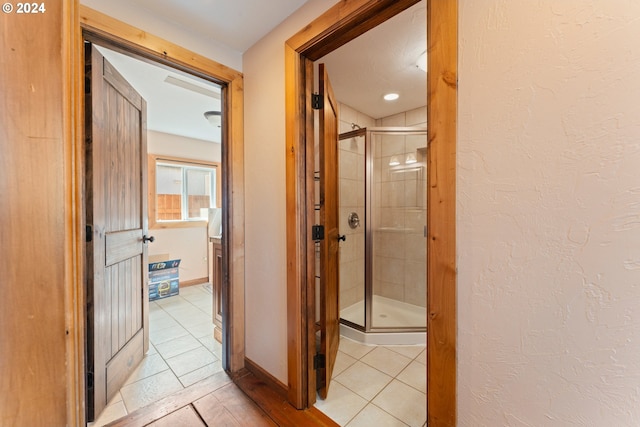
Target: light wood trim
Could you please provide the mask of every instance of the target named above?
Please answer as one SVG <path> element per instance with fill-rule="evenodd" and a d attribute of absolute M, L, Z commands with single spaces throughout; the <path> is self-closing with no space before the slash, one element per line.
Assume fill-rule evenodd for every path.
<path fill-rule="evenodd" d="M 438 1 L 428 0 L 427 17 L 428 63 L 428 107 L 427 111 L 428 135 L 428 226 L 427 251 L 428 255 L 427 296 L 428 317 L 427 332 L 427 367 L 428 425 L 435 427 L 456 425 L 456 254 L 456 162 L 457 120 L 457 54 L 458 4 L 457 0 Z"/>
<path fill-rule="evenodd" d="M 207 227 L 207 221 L 162 221 L 158 222 L 156 219 L 156 188 L 155 184 L 156 180 L 156 164 L 158 160 L 170 162 L 181 165 L 207 166 L 216 168 L 216 204 L 218 207 L 222 206 L 222 169 L 220 163 L 201 160 L 153 154 L 148 154 L 148 161 L 148 213 L 149 229 L 164 229 L 187 228 L 198 228 Z"/>
<path fill-rule="evenodd" d="M 85 6 L 80 4 L 80 23 L 85 28 L 91 29 L 92 33 L 108 40 L 116 41 L 120 45 L 133 49 L 137 52 L 156 58 L 165 59 L 174 65 L 181 65 L 193 70 L 197 70 L 228 83 L 242 76 L 240 72 L 226 66 L 201 55 L 197 54 L 168 41 Z"/>
<path fill-rule="evenodd" d="M 307 406 L 306 388 L 307 378 L 306 370 L 307 348 L 306 286 L 300 286 L 307 283 L 307 269 L 306 262 L 307 252 L 305 234 L 307 224 L 306 211 L 306 162 L 304 140 L 304 123 L 297 119 L 304 111 L 304 101 L 299 89 L 304 85 L 304 79 L 300 72 L 300 62 L 304 60 L 294 49 L 286 44 L 285 48 L 286 86 L 286 111 L 291 113 L 286 114 L 286 220 L 287 241 L 286 245 L 287 259 L 287 325 L 288 347 L 287 346 L 289 400 L 298 410 Z"/>
<path fill-rule="evenodd" d="M 72 160 L 76 160 L 73 140 L 77 130 L 73 115 L 76 104 L 75 64 L 66 56 L 62 56 L 73 39 L 73 2 L 48 2 L 46 13 L 24 16 L 6 13 L 0 16 L 1 37 L 0 86 L 2 90 L 3 106 L 0 110 L 0 156 L 2 208 L 0 259 L 2 298 L 0 302 L 0 425 L 63 425 L 78 418 L 80 410 L 68 398 L 76 393 L 72 380 L 65 375 L 81 361 L 67 351 L 83 347 L 73 326 L 76 304 L 73 284 L 79 272 L 74 263 L 73 251 L 77 229 L 72 206 L 77 190 Z"/>
<path fill-rule="evenodd" d="M 86 320 L 84 286 L 84 240 L 85 226 L 83 181 L 84 177 L 84 131 L 82 115 L 83 109 L 83 95 L 84 67 L 82 51 L 82 36 L 79 23 L 78 0 L 63 0 L 62 5 L 63 10 L 62 47 L 63 69 L 63 111 L 64 151 L 65 165 L 64 169 L 65 191 L 64 195 L 65 203 L 65 278 L 64 283 L 65 307 L 67 371 L 66 399 L 67 403 L 67 426 L 82 426 L 86 424 L 85 413 L 85 361 L 84 357 L 85 345 L 85 324 Z"/>
<path fill-rule="evenodd" d="M 223 259 L 228 261 L 223 263 L 223 313 L 225 325 L 225 331 L 228 344 L 227 351 L 228 365 L 231 372 L 236 372 L 244 367 L 245 349 L 245 267 L 244 178 L 244 115 L 243 111 L 244 83 L 242 75 L 236 74 L 224 90 L 228 92 L 228 104 L 224 106 L 228 122 L 227 128 L 230 133 L 224 140 L 229 140 L 229 144 L 223 144 L 223 154 L 224 164 L 228 170 L 223 169 L 222 182 L 223 188 L 222 193 L 228 200 L 222 202 L 227 214 L 222 238 Z"/>
<path fill-rule="evenodd" d="M 457 0 L 427 0 L 427 36 L 429 53 L 428 92 L 428 139 L 431 146 L 428 152 L 430 172 L 428 221 L 430 233 L 427 244 L 428 250 L 427 305 L 429 309 L 428 333 L 428 424 L 436 426 L 454 426 L 456 421 L 456 339 L 455 189 L 456 166 L 455 162 L 457 102 Z M 313 402 L 311 390 L 301 390 L 310 384 L 308 339 L 311 335 L 302 329 L 310 329 L 305 308 L 315 307 L 308 302 L 314 297 L 312 284 L 303 270 L 312 266 L 306 266 L 307 248 L 305 240 L 307 229 L 304 190 L 304 142 L 313 139 L 304 124 L 306 109 L 302 99 L 309 86 L 303 76 L 307 60 L 315 60 L 417 2 L 403 1 L 345 0 L 337 4 L 287 41 L 285 45 L 287 184 L 287 292 L 289 400 L 299 408 Z"/>
<path fill-rule="evenodd" d="M 223 135 L 223 163 L 227 166 L 222 171 L 222 206 L 226 208 L 224 221 L 226 237 L 223 242 L 225 253 L 225 271 L 224 278 L 228 294 L 223 303 L 227 304 L 225 312 L 229 317 L 226 324 L 228 352 L 227 363 L 231 373 L 240 370 L 244 365 L 244 338 L 245 334 L 244 313 L 244 262 L 245 257 L 244 242 L 244 165 L 243 74 L 212 60 L 84 6 L 79 5 L 78 31 L 82 28 L 108 42 L 125 48 L 129 51 L 166 65 L 178 67 L 206 78 L 212 78 L 223 84 L 223 97 L 225 115 L 228 122 L 227 133 Z M 82 37 L 75 43 L 75 58 L 83 58 Z M 74 119 L 82 121 L 82 110 L 74 111 Z M 78 374 L 84 377 L 84 367 L 78 367 Z M 82 207 L 81 199 L 77 205 L 77 209 Z M 83 287 L 79 285 L 75 288 L 81 291 Z M 85 149 L 82 141 L 75 144 L 82 144 L 81 148 Z M 75 324 L 82 325 L 83 319 Z M 79 357 L 84 360 L 80 353 Z"/>

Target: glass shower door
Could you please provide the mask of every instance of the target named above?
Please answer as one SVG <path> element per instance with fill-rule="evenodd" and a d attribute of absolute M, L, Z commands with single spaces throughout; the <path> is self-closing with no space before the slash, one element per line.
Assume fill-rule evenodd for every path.
<path fill-rule="evenodd" d="M 365 132 L 351 132 L 351 136 L 339 141 L 339 234 L 346 236 L 346 240 L 340 243 L 340 318 L 356 326 L 365 328 L 365 181 Z"/>
<path fill-rule="evenodd" d="M 383 131 L 372 130 L 370 137 L 369 161 L 370 169 L 370 201 L 368 215 L 370 219 L 370 238 L 371 292 L 370 329 L 426 328 L 426 202 L 427 168 L 426 157 L 427 133 Z"/>

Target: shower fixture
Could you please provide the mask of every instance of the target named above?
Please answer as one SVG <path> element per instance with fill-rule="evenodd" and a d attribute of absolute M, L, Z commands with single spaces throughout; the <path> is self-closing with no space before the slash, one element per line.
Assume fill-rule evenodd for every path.
<path fill-rule="evenodd" d="M 357 228 L 360 224 L 360 220 L 358 214 L 355 212 L 351 212 L 348 217 L 348 224 L 351 229 L 353 229 Z"/>
<path fill-rule="evenodd" d="M 351 123 L 351 129 L 354 130 L 357 128 L 358 130 L 362 128 L 357 124 L 355 123 Z"/>

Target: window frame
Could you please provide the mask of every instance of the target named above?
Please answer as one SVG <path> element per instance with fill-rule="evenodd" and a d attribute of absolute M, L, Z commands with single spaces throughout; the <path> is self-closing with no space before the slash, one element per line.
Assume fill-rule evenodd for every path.
<path fill-rule="evenodd" d="M 185 220 L 157 221 L 157 199 L 156 180 L 157 176 L 156 167 L 157 163 L 169 163 L 184 167 L 200 167 L 215 168 L 216 202 L 216 206 L 221 207 L 221 193 L 220 162 L 213 162 L 204 160 L 184 158 L 178 157 L 154 154 L 148 154 L 148 215 L 149 229 L 162 229 L 203 227 L 207 226 L 207 220 Z"/>

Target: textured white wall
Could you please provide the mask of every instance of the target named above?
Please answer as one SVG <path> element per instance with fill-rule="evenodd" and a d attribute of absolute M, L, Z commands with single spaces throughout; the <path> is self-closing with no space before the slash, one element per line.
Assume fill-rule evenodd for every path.
<path fill-rule="evenodd" d="M 460 0 L 457 226 L 458 270 L 458 411 L 460 426 L 640 426 L 640 48 L 640 2 L 621 0 L 542 0 L 536 1 Z"/>

